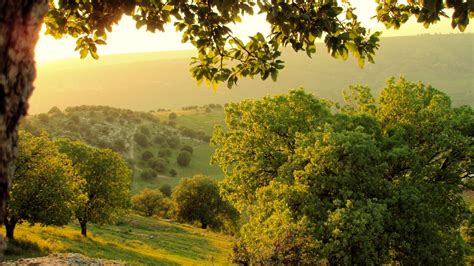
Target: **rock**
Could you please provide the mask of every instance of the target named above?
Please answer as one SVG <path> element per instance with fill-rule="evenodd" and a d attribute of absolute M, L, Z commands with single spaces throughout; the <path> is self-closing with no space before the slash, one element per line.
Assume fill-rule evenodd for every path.
<path fill-rule="evenodd" d="M 58 253 L 56 254 L 52 254 L 45 257 L 34 258 L 22 259 L 15 261 L 11 261 L 5 262 L 1 265 L 14 266 L 12 265 L 18 266 L 29 265 L 27 266 L 40 265 L 60 265 L 83 266 L 83 265 L 100 266 L 104 265 L 111 266 L 119 266 L 130 265 L 121 261 L 113 260 L 99 259 L 89 258 L 80 254 L 74 253 L 65 253 L 67 254 Z"/>

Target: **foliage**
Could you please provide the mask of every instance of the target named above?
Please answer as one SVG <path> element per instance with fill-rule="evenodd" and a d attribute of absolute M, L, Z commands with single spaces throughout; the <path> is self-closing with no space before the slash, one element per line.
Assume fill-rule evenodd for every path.
<path fill-rule="evenodd" d="M 89 54 L 94 58 L 98 59 L 97 46 L 106 44 L 107 32 L 112 32 L 112 26 L 120 20 L 123 14 L 130 16 L 136 21 L 137 28 L 145 26 L 148 31 L 164 31 L 166 25 L 173 21 L 176 31 L 182 32 L 182 42 L 189 42 L 197 48 L 198 54 L 194 59 L 191 71 L 194 77 L 200 82 L 204 80 L 215 86 L 221 82 L 226 82 L 230 88 L 242 77 L 260 76 L 263 80 L 270 77 L 275 81 L 279 71 L 284 68 L 283 61 L 279 60 L 282 48 L 289 46 L 296 51 L 305 51 L 309 57 L 316 52 L 315 42 L 323 40 L 330 54 L 335 57 L 346 59 L 351 52 L 361 65 L 366 61 L 373 62 L 373 56 L 378 46 L 379 32 L 371 33 L 361 25 L 355 9 L 351 5 L 351 1 L 302 1 L 298 2 L 284 1 L 250 1 L 185 2 L 174 0 L 165 2 L 147 1 L 88 1 L 67 1 L 51 2 L 48 14 L 45 19 L 46 32 L 57 38 L 67 35 L 77 38 L 76 47 L 83 59 Z M 447 1 L 445 6 L 442 0 L 410 1 L 406 5 L 400 1 L 377 1 L 377 18 L 387 26 L 398 28 L 412 16 L 416 16 L 418 22 L 428 26 L 436 22 L 449 11 L 454 11 L 451 16 L 452 26 L 464 30 L 473 14 L 473 6 L 466 1 Z M 267 37 L 260 33 L 250 36 L 249 41 L 245 43 L 234 34 L 230 26 L 242 20 L 245 15 L 253 15 L 255 12 L 265 15 L 267 21 L 271 26 Z"/>
<path fill-rule="evenodd" d="M 149 167 L 155 171 L 159 173 L 164 173 L 166 172 L 167 164 L 168 164 L 166 160 L 162 158 L 153 158 L 148 161 L 148 163 Z"/>
<path fill-rule="evenodd" d="M 101 224 L 113 222 L 130 207 L 130 197 L 129 193 L 131 178 L 131 172 L 126 163 L 118 154 L 108 149 L 97 149 L 77 141 L 71 141 L 66 139 L 58 140 L 58 146 L 61 152 L 65 153 L 73 161 L 73 166 L 79 176 L 85 180 L 84 184 L 80 187 L 81 192 L 85 194 L 86 198 L 75 206 L 75 215 L 81 226 L 82 234 L 86 236 L 86 226 L 88 222 Z"/>
<path fill-rule="evenodd" d="M 190 152 L 186 151 L 182 151 L 178 154 L 177 161 L 177 162 L 179 165 L 184 167 L 189 165 L 191 161 L 192 155 Z"/>
<path fill-rule="evenodd" d="M 166 184 L 162 185 L 159 189 L 166 197 L 171 197 L 172 191 L 172 189 L 170 185 Z"/>
<path fill-rule="evenodd" d="M 186 151 L 190 153 L 191 155 L 193 152 L 193 148 L 189 145 L 184 145 L 181 149 L 182 151 Z"/>
<path fill-rule="evenodd" d="M 171 112 L 168 117 L 169 120 L 176 120 L 177 118 L 177 114 L 175 112 Z"/>
<path fill-rule="evenodd" d="M 453 108 L 448 96 L 429 86 L 411 83 L 402 78 L 398 81 L 390 79 L 378 99 L 374 98 L 367 87 L 353 86 L 345 93 L 347 105 L 338 107 L 310 95 L 301 90 L 292 91 L 287 95 L 268 97 L 258 101 L 249 100 L 231 104 L 226 109 L 226 122 L 228 130 L 217 129 L 212 141 L 218 147 L 212 160 L 221 166 L 225 173 L 222 189 L 223 195 L 250 219 L 242 228 L 238 243 L 235 248 L 234 261 L 257 264 L 291 264 L 297 262 L 308 265 L 322 264 L 382 264 L 393 262 L 404 264 L 462 264 L 467 250 L 459 232 L 460 225 L 468 214 L 461 193 L 473 171 L 472 162 L 474 147 L 474 112 L 470 106 Z"/>
<path fill-rule="evenodd" d="M 139 144 L 142 147 L 146 148 L 149 144 L 149 142 L 148 137 L 144 134 L 140 132 L 137 132 L 134 137 L 134 139 L 138 145 Z"/>
<path fill-rule="evenodd" d="M 169 172 L 172 177 L 176 177 L 178 173 L 177 172 L 175 169 L 171 169 Z"/>
<path fill-rule="evenodd" d="M 153 158 L 153 153 L 147 150 L 143 152 L 141 158 L 144 161 L 148 161 Z"/>
<path fill-rule="evenodd" d="M 46 133 L 43 133 L 37 137 L 20 130 L 18 157 L 15 165 L 16 169 L 10 192 L 10 197 L 7 203 L 7 215 L 5 223 L 7 231 L 7 237 L 13 239 L 14 230 L 17 223 L 27 222 L 32 225 L 36 223 L 40 223 L 44 225 L 66 225 L 70 220 L 73 213 L 73 205 L 81 196 L 77 188 L 81 185 L 82 180 L 75 175 L 72 167 L 72 163 L 66 155 L 60 153 L 54 142 L 51 141 Z"/>
<path fill-rule="evenodd" d="M 198 221 L 203 229 L 209 227 L 217 229 L 223 229 L 223 226 L 229 223 L 235 225 L 238 217 L 238 214 L 234 208 L 227 202 L 223 200 L 219 193 L 219 189 L 217 183 L 208 177 L 200 175 L 197 175 L 191 178 L 183 178 L 173 191 L 172 197 L 175 207 L 175 215 L 178 220 L 191 223 Z"/>
<path fill-rule="evenodd" d="M 144 169 L 140 174 L 140 176 L 142 179 L 149 180 L 156 177 L 158 172 L 153 169 L 147 168 L 148 169 Z"/>
<path fill-rule="evenodd" d="M 132 205 L 134 210 L 145 216 L 149 217 L 155 215 L 161 216 L 162 217 L 166 217 L 171 207 L 171 203 L 169 199 L 162 193 L 160 189 L 144 189 L 142 192 L 132 197 Z"/>

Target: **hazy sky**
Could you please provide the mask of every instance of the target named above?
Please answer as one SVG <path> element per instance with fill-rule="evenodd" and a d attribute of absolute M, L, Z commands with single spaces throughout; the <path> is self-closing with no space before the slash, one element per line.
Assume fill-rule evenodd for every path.
<path fill-rule="evenodd" d="M 99 55 L 112 54 L 144 52 L 192 49 L 192 44 L 181 44 L 181 34 L 175 31 L 172 24 L 167 25 L 165 33 L 158 32 L 154 33 L 147 32 L 144 28 L 137 30 L 134 21 L 129 17 L 124 16 L 121 22 L 113 28 L 113 32 L 108 34 L 107 46 L 99 46 Z M 432 26 L 427 30 L 421 25 L 413 22 L 405 25 L 398 31 L 392 30 L 386 31 L 375 19 L 370 19 L 375 13 L 375 1 L 360 0 L 353 4 L 357 8 L 356 12 L 364 25 L 374 30 L 384 30 L 383 36 L 390 36 L 413 35 L 424 33 L 441 33 L 460 32 L 451 28 L 447 19 L 437 24 Z M 36 58 L 38 63 L 42 63 L 54 60 L 72 57 L 79 57 L 78 53 L 74 51 L 75 45 L 75 40 L 71 38 L 65 38 L 58 40 L 42 33 L 36 49 Z M 265 34 L 269 32 L 269 28 L 263 15 L 259 16 L 245 17 L 242 23 L 237 24 L 234 28 L 236 34 L 242 38 L 254 34 L 259 31 Z M 465 31 L 474 32 L 472 26 Z"/>

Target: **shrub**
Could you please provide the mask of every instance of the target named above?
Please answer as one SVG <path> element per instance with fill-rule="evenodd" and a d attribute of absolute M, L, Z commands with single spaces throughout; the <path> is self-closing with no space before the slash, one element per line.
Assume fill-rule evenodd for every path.
<path fill-rule="evenodd" d="M 189 165 L 190 164 L 192 155 L 187 151 L 181 151 L 178 156 L 177 159 L 177 163 L 181 166 L 185 167 Z"/>
<path fill-rule="evenodd" d="M 153 153 L 147 150 L 143 152 L 141 157 L 143 161 L 149 161 L 152 157 L 153 159 Z"/>
<path fill-rule="evenodd" d="M 133 209 L 139 213 L 145 216 L 149 217 L 155 215 L 166 217 L 171 207 L 171 203 L 169 199 L 158 189 L 144 189 L 142 192 L 132 197 Z"/>
<path fill-rule="evenodd" d="M 186 145 L 182 147 L 181 150 L 182 151 L 186 151 L 190 153 L 191 154 L 193 154 L 193 149 L 190 145 Z"/>

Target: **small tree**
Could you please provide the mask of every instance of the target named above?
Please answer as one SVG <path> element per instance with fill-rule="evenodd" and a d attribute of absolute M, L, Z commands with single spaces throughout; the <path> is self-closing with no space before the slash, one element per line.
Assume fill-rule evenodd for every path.
<path fill-rule="evenodd" d="M 186 151 L 190 153 L 191 154 L 193 154 L 193 148 L 189 145 L 184 145 L 181 149 L 181 151 Z"/>
<path fill-rule="evenodd" d="M 162 174 L 166 172 L 167 162 L 165 159 L 161 158 L 152 158 L 148 163 L 149 167 L 155 171 Z"/>
<path fill-rule="evenodd" d="M 171 197 L 172 191 L 172 189 L 170 185 L 169 184 L 165 184 L 160 187 L 160 191 L 167 197 Z"/>
<path fill-rule="evenodd" d="M 62 114 L 62 112 L 57 106 L 53 106 L 48 112 L 48 114 Z"/>
<path fill-rule="evenodd" d="M 147 179 L 151 179 L 157 176 L 157 172 L 154 170 L 149 168 L 144 170 L 140 173 L 140 176 L 141 178 L 146 180 Z"/>
<path fill-rule="evenodd" d="M 176 120 L 177 118 L 177 114 L 175 112 L 171 112 L 173 113 L 170 113 L 168 117 L 170 121 L 171 120 Z"/>
<path fill-rule="evenodd" d="M 184 178 L 176 187 L 172 195 L 172 199 L 175 206 L 175 214 L 177 219 L 184 222 L 199 222 L 204 230 L 209 226 L 218 229 L 222 227 L 227 221 L 232 221 L 233 224 L 237 220 L 238 214 L 234 208 L 227 202 L 223 200 L 219 193 L 219 189 L 217 183 L 207 176 L 197 175 L 191 178 Z"/>
<path fill-rule="evenodd" d="M 66 153 L 73 163 L 73 166 L 77 172 L 85 181 L 79 188 L 85 196 L 81 201 L 78 201 L 75 207 L 75 215 L 80 223 L 82 236 L 87 236 L 87 222 L 102 224 L 114 222 L 118 216 L 124 213 L 130 207 L 130 194 L 131 170 L 127 167 L 127 163 L 116 153 L 108 149 L 99 149 L 91 147 L 77 141 L 72 141 L 64 139 L 57 142 L 61 152 Z"/>
<path fill-rule="evenodd" d="M 152 157 L 153 159 L 153 153 L 147 150 L 143 152 L 142 155 L 142 160 L 145 161 L 149 161 Z"/>
<path fill-rule="evenodd" d="M 134 137 L 135 142 L 141 146 L 142 147 L 147 147 L 149 145 L 149 141 L 147 137 L 147 136 L 140 132 L 137 132 Z"/>
<path fill-rule="evenodd" d="M 177 163 L 181 166 L 185 167 L 189 165 L 191 160 L 192 154 L 187 151 L 181 151 L 178 155 L 177 159 Z"/>
<path fill-rule="evenodd" d="M 79 178 L 73 174 L 72 163 L 66 155 L 60 153 L 54 143 L 50 141 L 47 134 L 43 132 L 38 138 L 28 133 L 21 131 L 19 135 L 20 139 L 19 145 L 18 158 L 16 162 L 16 168 L 15 177 L 12 181 L 12 185 L 10 193 L 10 197 L 7 203 L 7 213 L 5 219 L 6 236 L 10 239 L 14 239 L 14 230 L 17 223 L 26 222 L 32 224 L 39 223 L 45 225 L 64 225 L 69 222 L 73 212 L 72 206 L 78 192 L 77 187 L 82 182 Z"/>
<path fill-rule="evenodd" d="M 169 173 L 172 177 L 176 177 L 178 173 L 177 172 L 175 169 L 171 169 L 169 172 Z"/>
<path fill-rule="evenodd" d="M 134 210 L 143 215 L 149 217 L 154 216 L 152 215 L 166 216 L 170 208 L 170 202 L 164 194 L 158 189 L 150 189 L 146 188 L 140 193 L 132 197 L 132 204 Z"/>

